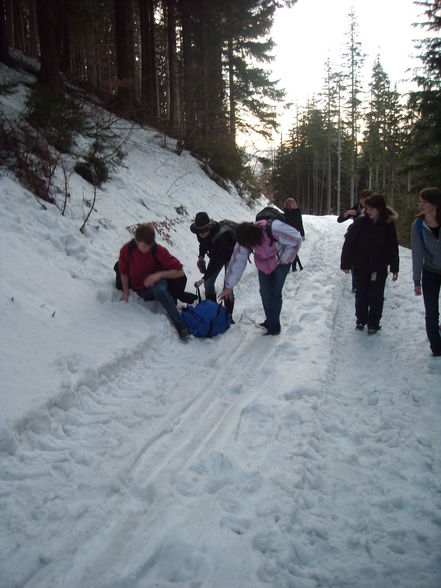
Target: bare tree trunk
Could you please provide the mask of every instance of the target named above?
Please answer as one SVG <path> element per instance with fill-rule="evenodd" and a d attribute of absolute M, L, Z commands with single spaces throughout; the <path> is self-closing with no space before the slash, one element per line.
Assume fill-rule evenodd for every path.
<path fill-rule="evenodd" d="M 229 130 L 233 145 L 235 144 L 236 132 L 236 111 L 235 106 L 234 83 L 233 54 L 233 44 L 232 39 L 228 39 L 228 61 L 229 83 L 229 103 L 230 107 L 229 120 Z"/>
<path fill-rule="evenodd" d="M 24 34 L 23 15 L 23 11 L 22 0 L 14 0 L 12 7 L 13 12 L 14 34 L 14 47 L 19 50 L 25 52 Z"/>
<path fill-rule="evenodd" d="M 38 27 L 36 9 L 35 0 L 28 0 L 29 10 L 29 47 L 30 55 L 34 57 L 39 57 Z"/>
<path fill-rule="evenodd" d="M 9 38 L 7 25 L 6 14 L 6 0 L 0 0 L 0 62 L 9 63 Z"/>
<path fill-rule="evenodd" d="M 60 70 L 64 73 L 70 72 L 70 55 L 71 51 L 70 42 L 70 30 L 69 25 L 71 18 L 71 0 L 63 0 L 61 8 L 60 6 L 59 15 L 60 23 L 58 40 L 60 55 Z"/>
<path fill-rule="evenodd" d="M 337 202 L 337 208 L 336 213 L 339 217 L 341 206 L 341 87 L 339 82 L 338 91 L 338 128 L 337 151 L 337 192 L 336 196 Z"/>
<path fill-rule="evenodd" d="M 135 65 L 133 35 L 132 17 L 133 13 L 131 0 L 115 0 L 115 35 L 117 66 L 117 77 L 118 81 L 117 98 L 119 107 L 128 114 L 132 112 L 134 104 L 135 90 Z"/>
<path fill-rule="evenodd" d="M 170 129 L 174 137 L 177 136 L 180 128 L 180 106 L 179 87 L 177 61 L 176 32 L 176 0 L 167 0 L 167 23 L 168 45 L 169 92 L 170 97 L 169 112 Z"/>
<path fill-rule="evenodd" d="M 56 16 L 57 12 L 57 0 L 37 0 L 36 4 L 41 56 L 41 68 L 38 78 L 41 83 L 46 85 L 57 91 L 61 90 L 62 82 L 59 70 L 59 56 L 56 35 L 57 25 L 58 25 Z"/>
<path fill-rule="evenodd" d="M 185 143 L 190 146 L 192 142 L 192 136 L 195 131 L 196 123 L 194 96 L 193 69 L 194 65 L 193 63 L 192 40 L 194 32 L 191 17 L 191 0 L 180 0 L 179 6 L 181 11 L 183 44 L 184 104 L 184 129 Z"/>
<path fill-rule="evenodd" d="M 155 40 L 154 23 L 154 10 L 152 0 L 139 0 L 141 40 L 141 103 L 145 120 L 152 124 L 157 124 L 159 115 L 159 106 L 157 80 L 156 65 Z"/>

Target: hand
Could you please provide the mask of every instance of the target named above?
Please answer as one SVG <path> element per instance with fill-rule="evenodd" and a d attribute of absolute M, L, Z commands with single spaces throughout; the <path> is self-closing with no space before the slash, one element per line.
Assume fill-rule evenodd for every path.
<path fill-rule="evenodd" d="M 421 296 L 422 292 L 422 287 L 420 286 L 415 286 L 414 288 L 414 292 L 416 296 Z"/>
<path fill-rule="evenodd" d="M 398 272 L 396 272 L 392 274 L 392 279 L 393 281 L 397 281 L 398 277 Z"/>
<path fill-rule="evenodd" d="M 307 237 L 303 236 L 302 237 L 302 241 L 305 241 L 305 238 Z"/>
<path fill-rule="evenodd" d="M 146 288 L 150 288 L 151 287 L 161 279 L 161 276 L 159 272 L 157 272 L 147 276 L 144 280 L 143 283 Z"/>
<path fill-rule="evenodd" d="M 218 299 L 221 300 L 225 299 L 232 300 L 232 293 L 233 293 L 232 289 L 228 288 L 224 288 L 224 290 L 218 295 Z"/>
<path fill-rule="evenodd" d="M 127 304 L 129 297 L 129 293 L 128 291 L 125 293 L 123 292 L 120 299 L 121 301 L 125 301 Z"/>
<path fill-rule="evenodd" d="M 347 219 L 348 216 L 356 216 L 357 214 L 356 210 L 350 209 L 348 210 L 344 213 L 344 215 Z"/>
<path fill-rule="evenodd" d="M 346 269 L 341 270 L 346 274 L 348 274 L 350 270 Z"/>
<path fill-rule="evenodd" d="M 199 288 L 204 282 L 205 281 L 204 278 L 201 278 L 201 279 L 195 282 L 194 285 L 195 288 Z"/>

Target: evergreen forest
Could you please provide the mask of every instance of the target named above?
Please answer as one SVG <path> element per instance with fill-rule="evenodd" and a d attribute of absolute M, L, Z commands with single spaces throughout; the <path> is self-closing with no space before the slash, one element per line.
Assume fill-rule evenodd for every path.
<path fill-rule="evenodd" d="M 339 67 L 327 62 L 317 76 L 324 78 L 322 93 L 297 110 L 289 135 L 267 156 L 259 157 L 259 165 L 252 166 L 245 148 L 238 146 L 237 136 L 257 133 L 269 141 L 277 127 L 277 111 L 284 99 L 284 90 L 272 79 L 271 66 L 273 43 L 271 29 L 277 8 L 293 6 L 297 0 L 103 0 L 0 0 L 0 61 L 12 67 L 39 62 L 37 80 L 27 101 L 27 122 L 40 127 L 39 151 L 42 140 L 64 152 L 71 148 L 73 134 L 85 128 L 80 101 L 94 101 L 127 121 L 151 126 L 176 140 L 176 154 L 190 149 L 217 177 L 232 180 L 239 189 L 256 194 L 263 192 L 279 206 L 287 196 L 295 196 L 303 211 L 314 214 L 338 213 L 355 202 L 362 187 L 381 192 L 400 215 L 400 241 L 406 245 L 418 191 L 428 185 L 441 186 L 441 0 L 415 0 L 423 16 L 419 24 L 428 34 L 417 47 L 421 67 L 410 73 L 419 88 L 404 97 L 398 93 L 377 56 L 368 88 L 364 88 L 361 73 L 365 56 L 358 38 L 357 14 L 349 13 L 346 48 Z M 105 132 L 97 133 L 94 149 L 83 158 L 96 184 L 107 179 L 102 156 Z M 25 126 L 17 127 L 0 113 L 0 139 L 3 151 L 17 152 L 17 137 L 26 138 Z M 7 92 L 0 78 L 0 92 Z M 3 155 L 0 164 L 9 163 Z"/>

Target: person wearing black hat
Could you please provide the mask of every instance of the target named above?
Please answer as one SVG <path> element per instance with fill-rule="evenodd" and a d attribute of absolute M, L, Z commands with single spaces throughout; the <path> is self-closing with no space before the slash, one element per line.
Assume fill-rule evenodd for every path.
<path fill-rule="evenodd" d="M 216 280 L 223 267 L 227 269 L 236 242 L 234 230 L 227 224 L 222 224 L 211 219 L 206 212 L 198 212 L 193 223 L 191 224 L 190 229 L 192 233 L 196 234 L 199 244 L 199 255 L 197 265 L 198 269 L 203 275 L 201 279 L 195 282 L 195 287 L 199 287 L 204 284 L 206 299 L 216 301 L 216 293 L 215 286 Z M 228 311 L 232 314 L 234 303 L 234 298 L 225 304 Z M 205 262 L 205 255 L 208 255 L 209 260 L 208 267 Z"/>
<path fill-rule="evenodd" d="M 399 268 L 399 252 L 397 236 L 394 222 L 397 218 L 397 214 L 387 206 L 382 194 L 374 193 L 365 200 L 365 213 L 356 218 L 346 233 L 341 255 L 341 268 L 345 273 L 349 273 L 350 269 L 354 268 L 356 284 L 355 301 L 356 329 L 362 331 L 366 324 L 370 335 L 378 332 L 381 327 L 380 322 L 383 310 L 385 285 L 388 273 L 388 265 L 393 276 L 393 281 L 397 281 Z"/>

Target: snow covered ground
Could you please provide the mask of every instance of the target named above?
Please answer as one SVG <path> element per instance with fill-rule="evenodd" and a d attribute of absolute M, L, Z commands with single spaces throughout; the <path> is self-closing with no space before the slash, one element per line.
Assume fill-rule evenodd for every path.
<path fill-rule="evenodd" d="M 354 301 L 349 278 L 338 269 L 346 225 L 338 225 L 334 217 L 303 216 L 307 237 L 299 254 L 305 271 L 289 274 L 285 287 L 281 336 L 265 338 L 256 324 L 263 319 L 255 267 L 250 265 L 236 291 L 235 324 L 227 333 L 212 339 L 181 342 L 160 307 L 133 297 L 125 305 L 113 287 L 113 265 L 122 244 L 130 238 L 125 226 L 150 219 L 162 224 L 159 238 L 184 264 L 190 284 L 201 276 L 196 269 L 197 241 L 188 228 L 197 211 L 205 210 L 216 219 L 252 220 L 256 211 L 209 179 L 188 152 L 179 157 L 154 132 L 136 129 L 127 143 L 127 158 L 108 184 L 98 191 L 96 206 L 83 235 L 79 230 L 84 219 L 83 195 L 90 199 L 91 187 L 74 174 L 70 179 L 71 196 L 65 217 L 52 205 L 45 209 L 9 175 L 0 177 L 2 276 L 0 285 L 1 371 L 0 452 L 0 587 L 5 588 L 149 588 L 153 587 L 254 588 L 262 587 L 295 588 L 439 588 L 441 581 L 441 360 L 432 358 L 425 334 L 423 302 L 413 295 L 409 250 L 401 249 L 401 272 L 397 283 L 387 282 L 382 332 L 372 337 L 354 330 Z M 15 95 L 0 98 L 0 107 L 11 116 L 26 90 L 20 85 Z M 3 67 L 0 77 L 14 75 Z"/>

